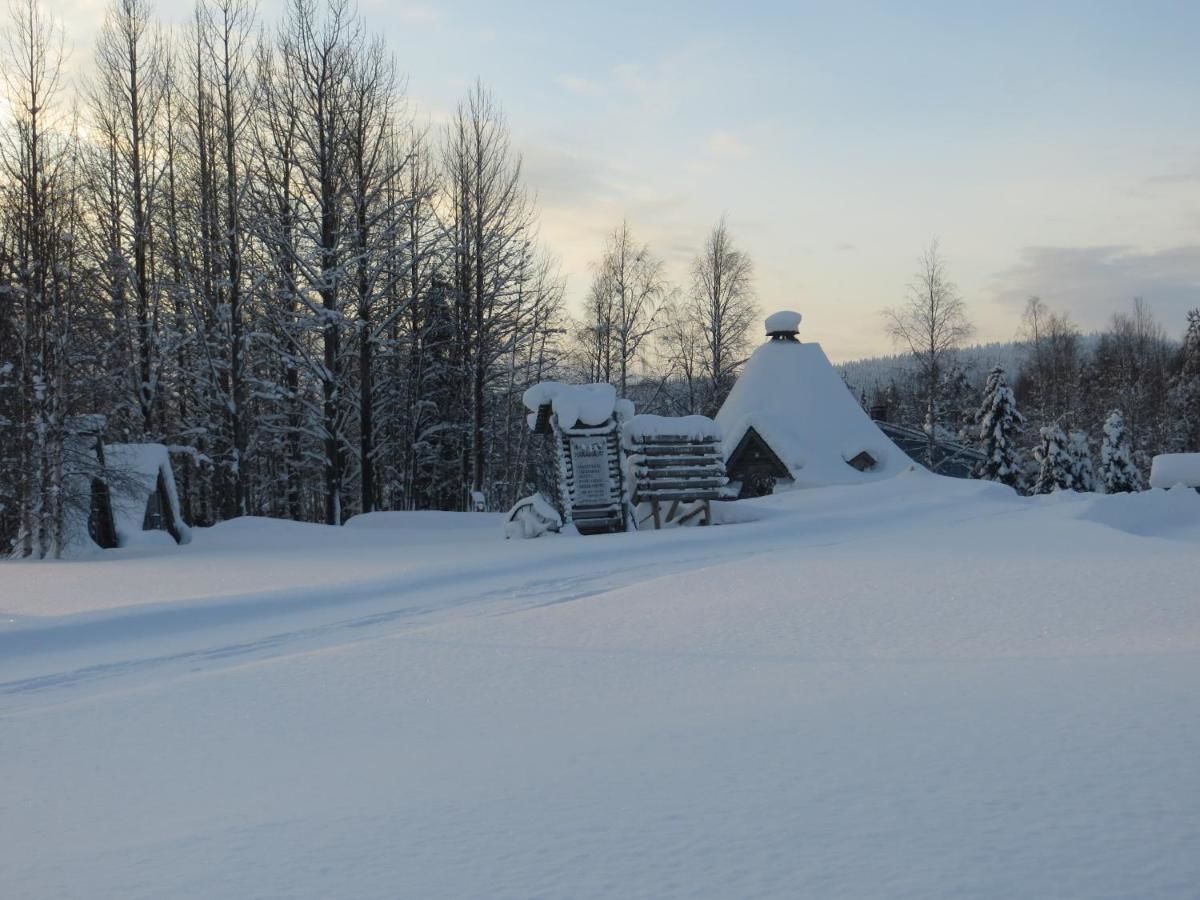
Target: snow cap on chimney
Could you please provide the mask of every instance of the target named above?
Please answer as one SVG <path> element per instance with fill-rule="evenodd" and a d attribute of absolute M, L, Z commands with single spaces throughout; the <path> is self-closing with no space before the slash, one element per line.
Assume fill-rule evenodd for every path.
<path fill-rule="evenodd" d="M 765 322 L 767 336 L 773 340 L 782 340 L 795 341 L 802 317 L 800 313 L 788 310 L 782 310 L 768 316 Z"/>

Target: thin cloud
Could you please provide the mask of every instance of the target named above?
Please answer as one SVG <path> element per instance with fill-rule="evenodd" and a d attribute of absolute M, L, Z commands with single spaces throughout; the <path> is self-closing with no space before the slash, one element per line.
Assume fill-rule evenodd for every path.
<path fill-rule="evenodd" d="M 1072 247 L 1028 247 L 1023 250 L 1020 264 L 996 276 L 993 287 L 993 298 L 1003 304 L 1018 308 L 1030 295 L 1038 295 L 1054 307 L 1068 311 L 1085 329 L 1102 328 L 1113 312 L 1125 309 L 1134 297 L 1145 298 L 1170 333 L 1178 332 L 1187 310 L 1200 306 L 1200 245 L 1183 245 L 1159 251 L 1146 251 L 1123 245 Z"/>
<path fill-rule="evenodd" d="M 563 207 L 582 207 L 620 195 L 622 191 L 616 176 L 602 160 L 583 152 L 559 145 L 533 143 L 523 147 L 524 170 L 530 185 L 536 188 L 542 206 Z"/>
<path fill-rule="evenodd" d="M 1174 186 L 1200 183 L 1200 157 L 1196 157 L 1191 163 L 1176 171 L 1156 174 L 1146 179 L 1146 184 L 1160 186 Z"/>
<path fill-rule="evenodd" d="M 1155 185 L 1174 185 L 1200 183 L 1200 167 L 1194 170 L 1163 174 L 1152 176 L 1146 180 L 1148 184 Z"/>

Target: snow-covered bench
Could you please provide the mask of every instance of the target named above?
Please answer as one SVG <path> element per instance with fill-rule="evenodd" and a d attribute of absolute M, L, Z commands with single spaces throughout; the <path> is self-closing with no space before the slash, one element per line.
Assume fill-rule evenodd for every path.
<path fill-rule="evenodd" d="M 631 504 L 641 525 L 652 518 L 655 529 L 672 524 L 685 524 L 699 515 L 704 526 L 712 523 L 711 501 L 719 498 L 726 481 L 720 430 L 714 421 L 702 415 L 674 418 L 639 414 L 624 424 L 622 442 L 626 457 L 626 471 L 631 487 Z M 649 505 L 649 513 L 640 516 L 635 510 Z M 665 502 L 670 504 L 664 518 L 661 507 Z"/>

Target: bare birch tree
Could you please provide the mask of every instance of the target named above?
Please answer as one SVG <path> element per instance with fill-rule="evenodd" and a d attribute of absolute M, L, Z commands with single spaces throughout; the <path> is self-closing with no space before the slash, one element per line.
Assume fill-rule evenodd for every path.
<path fill-rule="evenodd" d="M 921 401 L 925 411 L 927 436 L 927 464 L 932 470 L 935 466 L 940 393 L 948 361 L 974 331 L 967 317 L 965 305 L 955 286 L 949 279 L 938 243 L 935 239 L 921 255 L 915 277 L 902 304 L 884 311 L 887 333 L 897 345 L 911 354 L 917 366 L 921 387 Z"/>
<path fill-rule="evenodd" d="M 608 237 L 603 255 L 596 267 L 588 296 L 586 325 L 590 332 L 599 380 L 609 381 L 617 387 L 621 396 L 627 396 L 631 372 L 660 323 L 660 313 L 670 293 L 661 259 L 652 253 L 649 245 L 637 241 L 627 222 L 623 221 Z"/>
<path fill-rule="evenodd" d="M 700 329 L 705 347 L 703 370 L 710 384 L 703 412 L 712 416 L 724 401 L 747 354 L 750 330 L 758 316 L 753 283 L 753 264 L 748 254 L 735 247 L 723 217 L 707 236 L 703 249 L 693 262 L 692 275 L 691 311 Z"/>

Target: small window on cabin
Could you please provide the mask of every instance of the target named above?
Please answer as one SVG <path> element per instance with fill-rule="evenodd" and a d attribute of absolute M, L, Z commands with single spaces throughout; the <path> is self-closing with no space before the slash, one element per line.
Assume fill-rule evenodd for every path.
<path fill-rule="evenodd" d="M 861 472 L 865 472 L 873 470 L 877 464 L 876 460 L 868 451 L 862 451 L 855 456 L 847 461 L 848 465 Z"/>
<path fill-rule="evenodd" d="M 143 521 L 142 531 L 167 530 L 163 514 L 161 498 L 157 490 L 148 496 Z"/>

